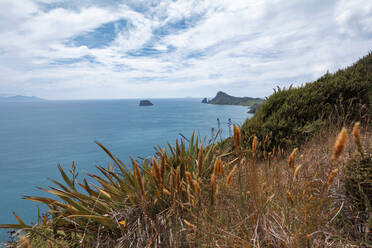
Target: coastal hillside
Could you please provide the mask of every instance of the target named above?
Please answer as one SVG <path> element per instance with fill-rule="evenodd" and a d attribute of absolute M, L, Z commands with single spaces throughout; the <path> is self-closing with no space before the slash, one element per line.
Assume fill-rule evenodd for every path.
<path fill-rule="evenodd" d="M 263 101 L 264 100 L 259 98 L 245 97 L 236 97 L 226 94 L 225 92 L 219 91 L 215 97 L 211 100 L 207 102 L 210 104 L 229 105 L 234 105 L 251 106 L 258 103 L 262 103 Z"/>
<path fill-rule="evenodd" d="M 286 147 L 293 147 L 302 144 L 317 131 L 334 124 L 345 125 L 354 121 L 365 120 L 371 117 L 372 109 L 372 53 L 370 53 L 348 68 L 332 73 L 327 73 L 323 76 L 314 82 L 303 85 L 299 87 L 291 87 L 287 89 L 278 87 L 275 91 L 262 105 L 257 111 L 253 118 L 247 120 L 241 127 L 244 138 L 244 142 L 248 145 L 249 136 L 256 135 L 261 139 L 264 139 L 266 135 L 271 134 L 271 143 L 267 145 L 271 148 L 275 146 Z"/>
<path fill-rule="evenodd" d="M 205 144 L 196 136 L 180 140 L 166 148 L 157 146 L 153 157 L 139 161 L 132 158 L 132 165 L 126 165 L 102 144 L 97 143 L 111 160 L 110 164 L 97 167 L 99 174 L 88 174 L 90 180 L 77 178 L 77 169 L 74 164 L 68 173 L 59 165 L 62 182 L 50 179 L 55 186 L 42 190 L 49 193 L 51 197 L 24 196 L 25 199 L 45 205 L 48 209 L 47 213 L 40 215 L 36 225 L 27 224 L 14 212 L 16 224 L 0 225 L 0 228 L 25 230 L 25 234 L 16 242 L 10 242 L 10 246 L 35 247 L 226 247 L 297 247 L 372 247 L 372 223 L 372 170 L 371 85 L 372 55 L 369 54 L 350 67 L 332 74 L 328 73 L 316 81 L 297 88 L 279 89 L 259 107 L 254 117 L 246 121 L 241 128 L 235 125 L 233 137 L 219 144 L 214 142 Z"/>

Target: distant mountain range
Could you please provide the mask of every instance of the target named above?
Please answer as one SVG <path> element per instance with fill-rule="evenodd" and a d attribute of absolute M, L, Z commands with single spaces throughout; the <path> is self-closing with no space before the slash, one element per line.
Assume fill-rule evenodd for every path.
<path fill-rule="evenodd" d="M 255 104 L 259 104 L 263 102 L 264 100 L 260 98 L 244 97 L 237 97 L 231 96 L 225 93 L 226 92 L 219 91 L 215 97 L 211 100 L 208 101 L 205 97 L 202 102 L 205 103 L 211 104 L 228 105 L 234 105 L 251 106 Z"/>
<path fill-rule="evenodd" d="M 1 96 L 0 94 L 0 102 L 32 102 L 43 101 L 44 99 L 33 96 L 24 96 L 20 95 L 10 96 Z"/>

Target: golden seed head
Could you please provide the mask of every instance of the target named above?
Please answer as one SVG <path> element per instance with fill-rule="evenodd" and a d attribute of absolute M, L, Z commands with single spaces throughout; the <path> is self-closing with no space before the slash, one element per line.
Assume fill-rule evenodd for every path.
<path fill-rule="evenodd" d="M 196 190 L 199 195 L 201 195 L 201 189 L 199 184 L 197 180 L 194 179 L 193 182 Z"/>
<path fill-rule="evenodd" d="M 48 242 L 47 240 L 49 248 L 54 248 L 54 246 L 52 242 L 52 241 L 48 240 Z"/>
<path fill-rule="evenodd" d="M 189 227 L 193 229 L 196 229 L 196 226 L 192 224 L 186 220 L 184 220 L 184 223 Z"/>
<path fill-rule="evenodd" d="M 254 153 L 256 151 L 257 145 L 257 137 L 255 134 L 253 139 L 252 146 L 252 152 Z"/>
<path fill-rule="evenodd" d="M 298 174 L 300 169 L 302 166 L 302 164 L 301 164 L 297 166 L 294 173 L 293 178 L 293 180 L 295 180 Z"/>
<path fill-rule="evenodd" d="M 189 184 L 190 185 L 192 190 L 195 191 L 195 187 L 191 176 L 190 172 L 187 172 L 185 173 Z"/>
<path fill-rule="evenodd" d="M 166 157 L 164 149 L 161 156 L 161 170 L 160 168 L 162 182 L 163 184 L 163 180 L 165 171 Z"/>
<path fill-rule="evenodd" d="M 235 148 L 238 152 L 239 151 L 240 143 L 240 137 L 241 139 L 240 135 L 241 137 L 240 133 L 240 129 L 234 124 L 233 130 L 234 132 L 234 140 Z"/>
<path fill-rule="evenodd" d="M 325 183 L 329 186 L 332 182 L 335 176 L 338 171 L 338 169 L 333 169 L 329 174 L 327 179 L 327 183 Z"/>
<path fill-rule="evenodd" d="M 296 148 L 295 148 L 290 155 L 288 159 L 288 163 L 289 167 L 293 167 L 294 166 L 295 158 L 296 154 L 298 149 Z"/>
<path fill-rule="evenodd" d="M 170 191 L 169 191 L 165 188 L 163 188 L 163 193 L 164 193 L 170 196 L 171 195 Z"/>
<path fill-rule="evenodd" d="M 335 143 L 333 148 L 333 152 L 332 159 L 334 163 L 337 161 L 341 154 L 344 148 L 346 142 L 347 134 L 346 128 L 342 128 L 341 132 L 338 135 Z"/>
<path fill-rule="evenodd" d="M 213 186 L 215 184 L 216 176 L 213 172 L 211 179 L 211 185 Z"/>
<path fill-rule="evenodd" d="M 224 171 L 223 164 L 222 160 L 219 158 L 217 158 L 214 165 L 214 170 L 213 172 L 217 177 L 219 174 L 224 175 Z"/>
<path fill-rule="evenodd" d="M 232 178 L 233 175 L 237 168 L 237 166 L 235 165 L 229 174 L 227 178 L 226 183 L 227 186 L 230 185 Z"/>
<path fill-rule="evenodd" d="M 219 171 L 220 169 L 220 173 L 223 177 L 225 174 L 224 169 L 224 165 L 222 161 L 220 160 L 221 161 L 220 163 L 220 167 Z"/>
<path fill-rule="evenodd" d="M 219 165 L 218 164 L 218 159 L 216 159 L 214 165 L 213 170 L 213 174 L 216 175 L 218 174 Z"/>

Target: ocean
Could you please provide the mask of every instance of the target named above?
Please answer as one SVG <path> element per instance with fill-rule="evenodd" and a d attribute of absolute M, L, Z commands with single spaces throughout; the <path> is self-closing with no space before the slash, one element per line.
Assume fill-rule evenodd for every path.
<path fill-rule="evenodd" d="M 242 124 L 246 118 L 250 117 L 247 107 L 237 106 L 201 104 L 201 99 L 187 98 L 183 99 L 150 99 L 155 106 L 139 107 L 139 100 L 95 100 L 73 101 L 53 101 L 0 103 L 0 224 L 17 223 L 12 214 L 12 210 L 28 224 L 36 221 L 37 211 L 37 204 L 22 199 L 23 195 L 46 196 L 36 187 L 46 187 L 53 184 L 47 180 L 48 177 L 62 181 L 56 165 L 61 164 L 67 171 L 73 160 L 78 168 L 80 181 L 84 176 L 84 172 L 97 173 L 96 165 L 105 165 L 109 157 L 93 142 L 98 141 L 105 145 L 115 155 L 129 165 L 130 158 L 147 157 L 154 154 L 154 146 L 158 144 L 163 147 L 168 142 L 174 146 L 176 140 L 181 138 L 181 134 L 189 138 L 193 131 L 208 142 L 211 136 L 211 128 L 217 129 L 217 118 L 219 118 L 222 131 L 222 139 L 229 136 L 228 118 L 231 118 L 233 124 Z M 5 231 L 0 231 L 0 243 L 8 240 L 9 234 Z"/>

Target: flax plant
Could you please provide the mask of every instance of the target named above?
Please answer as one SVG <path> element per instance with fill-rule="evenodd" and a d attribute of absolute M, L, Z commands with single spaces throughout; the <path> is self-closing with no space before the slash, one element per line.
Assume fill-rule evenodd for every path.
<path fill-rule="evenodd" d="M 159 147 L 155 151 L 157 155 L 151 159 L 147 159 L 140 163 L 132 158 L 132 169 L 115 156 L 101 143 L 96 142 L 112 160 L 118 171 L 100 166 L 96 167 L 102 175 L 88 174 L 91 179 L 78 181 L 74 174 L 71 179 L 61 166 L 58 167 L 62 177 L 63 183 L 50 179 L 56 186 L 40 190 L 50 193 L 52 197 L 25 196 L 25 199 L 45 204 L 49 210 L 46 218 L 41 225 L 28 226 L 15 214 L 18 224 L 0 225 L 0 228 L 14 228 L 24 230 L 38 237 L 40 227 L 45 234 L 52 233 L 51 239 L 60 238 L 68 239 L 85 247 L 101 245 L 147 246 L 149 241 L 170 246 L 178 242 L 177 224 L 177 216 L 185 216 L 190 208 L 195 206 L 205 188 L 205 182 L 209 179 L 203 175 L 209 175 L 214 170 L 217 176 L 223 173 L 222 161 L 215 158 L 215 145 L 211 144 L 207 147 L 199 146 L 199 138 L 193 134 L 187 147 L 183 140 L 177 142 L 175 147 L 168 145 L 168 151 Z"/>

